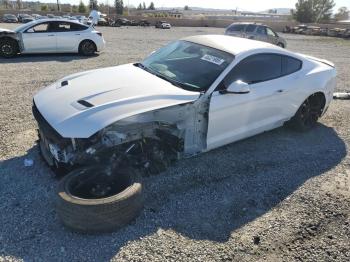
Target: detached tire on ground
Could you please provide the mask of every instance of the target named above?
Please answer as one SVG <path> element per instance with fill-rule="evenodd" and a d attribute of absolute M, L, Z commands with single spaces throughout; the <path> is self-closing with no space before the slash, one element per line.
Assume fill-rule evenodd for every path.
<path fill-rule="evenodd" d="M 74 231 L 84 233 L 103 233 L 115 231 L 126 225 L 138 216 L 143 207 L 142 188 L 138 174 L 132 169 L 119 170 L 113 173 L 109 170 L 103 167 L 98 166 L 75 170 L 62 179 L 58 188 L 58 194 L 56 204 L 56 210 L 63 224 Z"/>

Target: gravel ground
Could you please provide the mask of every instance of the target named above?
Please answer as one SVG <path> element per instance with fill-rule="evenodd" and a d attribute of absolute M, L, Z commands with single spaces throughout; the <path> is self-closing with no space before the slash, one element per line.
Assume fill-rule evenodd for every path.
<path fill-rule="evenodd" d="M 193 34 L 222 33 L 224 29 L 204 28 L 174 28 L 170 30 L 156 30 L 152 28 L 100 28 L 108 42 L 106 51 L 95 57 L 85 58 L 74 55 L 35 55 L 21 56 L 10 60 L 0 59 L 0 261 L 233 261 L 350 261 L 350 157 L 348 150 L 350 143 L 350 101 L 334 101 L 318 126 L 310 133 L 297 133 L 282 128 L 179 162 L 164 173 L 146 179 L 145 184 L 146 205 L 143 213 L 135 222 L 119 231 L 111 234 L 88 236 L 70 232 L 61 225 L 53 208 L 53 199 L 58 181 L 39 157 L 35 122 L 31 114 L 32 96 L 44 86 L 68 74 L 84 70 L 137 61 L 168 41 Z M 286 35 L 290 50 L 332 60 L 339 71 L 338 91 L 350 90 L 350 50 L 350 41 L 330 38 Z M 34 159 L 33 167 L 24 167 L 24 159 Z M 0 27 L 11 27 L 0 23 Z"/>

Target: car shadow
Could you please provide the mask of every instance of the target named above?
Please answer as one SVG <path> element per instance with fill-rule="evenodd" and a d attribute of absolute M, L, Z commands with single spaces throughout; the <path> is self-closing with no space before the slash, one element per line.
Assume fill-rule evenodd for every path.
<path fill-rule="evenodd" d="M 12 58 L 6 58 L 0 57 L 0 63 L 6 64 L 19 63 L 24 63 L 29 62 L 27 63 L 38 62 L 48 62 L 52 61 L 61 62 L 69 62 L 75 60 L 83 60 L 92 58 L 100 56 L 98 55 L 100 54 L 95 54 L 91 56 L 85 56 L 77 54 L 67 53 L 63 53 L 61 54 L 20 54 Z"/>
<path fill-rule="evenodd" d="M 141 215 L 131 224 L 115 233 L 99 235 L 84 235 L 71 232 L 63 227 L 58 219 L 53 206 L 56 188 L 58 181 L 39 157 L 37 145 L 31 148 L 26 155 L 17 157 L 4 161 L 0 164 L 0 184 L 1 194 L 6 201 L 0 204 L 0 220 L 2 227 L 0 237 L 0 256 L 9 256 L 21 258 L 27 261 L 35 261 L 39 258 L 44 261 L 60 260 L 77 261 L 85 260 L 94 261 L 108 261 L 117 254 L 121 248 L 131 241 L 155 234 L 159 234 L 159 230 L 171 230 L 191 239 L 226 242 L 234 231 L 268 212 L 310 179 L 323 174 L 338 164 L 346 155 L 346 146 L 334 129 L 319 124 L 312 132 L 298 133 L 282 128 L 247 139 L 192 158 L 181 160 L 162 174 L 144 179 L 144 188 L 145 208 Z M 31 159 L 35 161 L 33 167 L 23 167 L 24 159 Z"/>

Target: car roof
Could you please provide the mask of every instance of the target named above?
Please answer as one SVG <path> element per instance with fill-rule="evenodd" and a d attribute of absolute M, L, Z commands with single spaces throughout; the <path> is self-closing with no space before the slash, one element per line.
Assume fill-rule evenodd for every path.
<path fill-rule="evenodd" d="M 87 26 L 88 28 L 88 25 L 83 24 L 76 20 L 72 20 L 65 18 L 47 18 L 43 19 L 33 20 L 37 23 L 54 22 L 65 22 L 74 23 Z"/>
<path fill-rule="evenodd" d="M 230 53 L 234 55 L 238 55 L 240 53 L 256 49 L 263 49 L 280 50 L 280 48 L 274 45 L 265 42 L 252 40 L 248 39 L 224 35 L 200 35 L 196 36 L 192 36 L 184 38 L 182 40 L 191 42 L 207 46 L 224 51 Z"/>

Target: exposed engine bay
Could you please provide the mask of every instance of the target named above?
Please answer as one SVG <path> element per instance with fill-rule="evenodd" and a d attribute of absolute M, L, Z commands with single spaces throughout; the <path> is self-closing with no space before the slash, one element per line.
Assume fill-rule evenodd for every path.
<path fill-rule="evenodd" d="M 143 170 L 146 175 L 155 174 L 159 173 L 167 169 L 167 167 L 180 158 L 192 156 L 201 152 L 206 148 L 207 119 L 209 103 L 203 103 L 202 99 L 189 103 L 156 110 L 129 117 L 119 121 L 101 130 L 88 138 L 64 138 L 57 133 L 46 121 L 41 115 L 34 103 L 33 112 L 39 126 L 40 148 L 44 158 L 49 165 L 58 169 L 70 170 L 77 166 L 84 166 L 98 164 L 110 165 L 114 167 L 121 166 L 125 167 L 130 166 Z"/>

